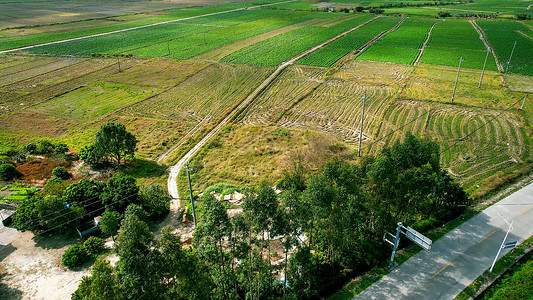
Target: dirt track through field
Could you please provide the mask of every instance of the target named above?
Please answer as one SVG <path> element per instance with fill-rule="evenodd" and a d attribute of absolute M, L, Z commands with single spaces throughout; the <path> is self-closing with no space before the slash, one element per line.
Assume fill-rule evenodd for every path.
<path fill-rule="evenodd" d="M 205 136 L 190 150 L 180 159 L 176 165 L 172 166 L 169 170 L 169 176 L 167 184 L 169 193 L 174 199 L 171 205 L 171 213 L 169 216 L 176 212 L 178 208 L 179 193 L 177 185 L 177 178 L 179 173 L 190 159 L 215 135 L 228 123 L 248 107 L 252 104 L 253 100 L 269 85 L 274 81 L 283 70 L 305 56 L 343 37 L 360 27 L 354 27 L 312 48 L 307 50 L 287 61 L 279 65 L 277 69 L 251 93 L 236 107 L 214 128 Z M 172 153 L 164 153 L 168 157 Z"/>
<path fill-rule="evenodd" d="M 421 58 L 423 54 L 428 42 L 429 42 L 431 35 L 433 29 L 438 22 L 437 22 L 433 24 L 428 33 L 427 38 L 424 42 L 422 47 L 418 56 L 413 64 L 415 66 L 417 66 L 418 65 Z"/>
<path fill-rule="evenodd" d="M 503 72 L 505 70 L 504 69 L 499 60 L 492 46 L 489 42 L 484 32 L 474 20 L 469 21 L 472 25 L 480 35 L 480 38 L 488 49 L 492 52 L 494 58 L 499 71 L 499 72 Z"/>
<path fill-rule="evenodd" d="M 180 21 L 193 19 L 202 17 L 215 15 L 244 10 L 249 9 L 257 8 L 265 6 L 280 4 L 297 1 L 295 0 L 289 0 L 285 1 L 260 5 L 246 8 L 239 8 L 231 10 L 224 11 L 206 14 L 178 19 L 159 22 L 135 27 L 118 30 L 107 32 L 91 35 L 68 39 L 29 46 L 12 49 L 0 51 L 0 54 L 25 50 L 48 45 L 56 44 L 84 39 L 101 36 L 128 31 L 155 26 L 172 23 Z"/>

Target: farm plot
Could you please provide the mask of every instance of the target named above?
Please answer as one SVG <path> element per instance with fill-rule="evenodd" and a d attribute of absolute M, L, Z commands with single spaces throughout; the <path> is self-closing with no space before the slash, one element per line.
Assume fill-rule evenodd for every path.
<path fill-rule="evenodd" d="M 409 101 L 399 101 L 387 107 L 382 115 L 383 121 L 378 130 L 370 133 L 373 138 L 370 143 L 365 145 L 365 151 L 376 153 L 382 146 L 401 139 L 404 133 L 408 131 L 420 136 L 425 135 L 437 140 L 441 146 L 441 163 L 468 189 L 475 190 L 474 184 L 502 169 L 515 166 L 525 158 L 526 148 L 520 127 L 521 119 L 511 112 L 498 116 L 501 111 L 473 108 L 457 107 L 452 105 L 435 103 L 427 104 Z"/>
<path fill-rule="evenodd" d="M 183 81 L 207 66 L 205 62 L 180 62 L 160 59 L 123 61 L 123 71 L 119 73 L 114 65 L 115 59 L 83 59 L 85 68 L 68 70 L 79 77 L 70 78 L 61 73 L 49 72 L 46 77 L 43 73 L 39 78 L 54 83 L 33 94 L 27 94 L 28 99 L 34 96 L 39 104 L 20 111 L 17 101 L 15 108 L 0 116 L 0 140 L 15 141 L 23 143 L 41 138 L 50 138 L 54 140 L 66 142 L 78 149 L 92 141 L 95 132 L 101 124 L 109 120 L 126 123 L 132 131 L 146 131 L 146 135 L 139 135 L 141 157 L 146 153 L 142 145 L 160 146 L 160 141 L 170 136 L 179 134 L 181 122 L 161 120 L 150 120 L 149 122 L 142 118 L 130 117 L 128 107 L 141 101 L 148 101 L 156 96 L 177 86 Z M 108 61 L 114 72 L 90 71 L 90 62 L 99 67 Z M 226 85 L 228 97 L 236 97 Z M 159 140 L 143 140 L 156 135 Z M 44 91 L 49 94 L 43 98 L 35 95 L 43 95 Z"/>
<path fill-rule="evenodd" d="M 333 42 L 325 47 L 310 54 L 298 61 L 298 63 L 302 64 L 320 66 L 330 66 L 343 57 L 352 51 L 356 50 L 376 36 L 390 29 L 400 21 L 400 18 L 394 17 L 383 17 L 375 20 L 339 39 Z M 363 20 L 366 21 L 370 19 L 370 18 Z"/>
<path fill-rule="evenodd" d="M 485 72 L 482 88 L 478 88 L 480 73 L 476 71 L 463 70 L 460 74 L 454 100 L 454 103 L 485 108 L 498 109 L 505 109 L 510 105 L 523 97 L 523 94 L 510 91 L 511 90 L 501 88 L 501 78 L 495 72 Z M 454 84 L 457 72 L 456 68 L 451 68 L 425 65 L 427 66 L 420 66 L 414 70 L 405 86 L 400 93 L 399 98 L 407 100 L 411 100 L 449 103 L 451 100 Z"/>
<path fill-rule="evenodd" d="M 146 56 L 150 57 L 163 56 L 180 59 L 187 59 L 237 41 L 267 32 L 282 27 L 286 26 L 306 20 L 305 16 L 310 14 L 303 12 L 277 12 L 276 15 L 269 14 L 267 18 L 251 21 L 232 26 L 218 28 L 211 31 L 176 39 L 127 52 L 137 56 Z"/>
<path fill-rule="evenodd" d="M 515 21 L 492 21 L 485 20 L 476 22 L 483 30 L 489 42 L 493 47 L 495 52 L 504 68 L 506 67 L 506 64 L 510 57 L 514 42 L 516 41 L 516 47 L 509 65 L 509 72 L 514 73 L 528 75 L 533 75 L 533 56 L 532 52 L 533 46 L 533 40 L 524 36 L 520 32 L 530 33 L 533 31 L 529 27 L 522 23 Z"/>
<path fill-rule="evenodd" d="M 216 26 L 204 26 L 175 23 L 170 23 L 157 26 L 143 28 L 101 36 L 55 44 L 47 45 L 29 49 L 24 51 L 29 53 L 38 54 L 82 55 L 105 54 L 117 54 L 129 50 L 156 43 L 187 36 L 216 29 Z"/>
<path fill-rule="evenodd" d="M 368 16 L 359 16 L 340 22 L 336 22 L 335 18 L 328 18 L 323 21 L 317 20 L 317 24 L 297 29 L 255 44 L 240 50 L 222 59 L 222 61 L 235 63 L 268 66 L 275 66 L 314 46 L 323 42 L 366 21 Z"/>
<path fill-rule="evenodd" d="M 198 125 L 205 129 L 215 124 L 239 103 L 267 77 L 272 70 L 268 68 L 261 68 L 250 66 L 214 64 L 189 77 L 184 81 L 160 94 L 115 112 L 111 117 L 119 119 L 130 126 L 140 141 L 138 147 L 144 156 L 154 158 L 173 145 L 179 142 L 188 132 Z M 154 127 L 160 126 L 165 125 L 154 131 Z M 223 82 L 220 78 L 224 78 Z"/>
<path fill-rule="evenodd" d="M 460 57 L 463 56 L 462 68 L 478 69 L 482 69 L 486 55 L 486 48 L 474 27 L 467 20 L 446 20 L 435 25 L 428 44 L 421 58 L 420 63 L 425 64 L 452 66 L 458 66 Z M 493 57 L 489 54 L 486 69 L 489 70 L 497 71 L 497 67 Z"/>
<path fill-rule="evenodd" d="M 385 104 L 390 101 L 395 92 L 399 87 L 398 79 L 405 75 L 408 69 L 400 66 L 396 67 L 384 66 L 376 67 L 367 62 L 359 63 L 358 61 L 357 66 L 358 71 L 353 73 L 354 68 L 344 68 L 337 73 L 326 78 L 322 78 L 327 69 L 300 65 L 288 68 L 283 75 L 273 83 L 274 89 L 267 90 L 255 101 L 254 106 L 247 111 L 241 121 L 246 124 L 264 124 L 273 123 L 281 126 L 308 129 L 330 134 L 349 142 L 353 142 L 358 139 L 359 127 L 361 120 L 362 96 L 366 90 L 368 98 L 373 100 L 367 102 L 367 112 L 364 119 L 369 121 L 368 126 L 375 126 L 375 116 Z M 390 79 L 385 84 L 381 85 L 384 79 Z"/>
<path fill-rule="evenodd" d="M 397 30 L 386 35 L 357 57 L 358 60 L 362 60 L 386 62 L 401 64 L 413 64 L 420 51 L 432 25 L 436 23 L 437 21 L 425 19 L 407 18 Z"/>

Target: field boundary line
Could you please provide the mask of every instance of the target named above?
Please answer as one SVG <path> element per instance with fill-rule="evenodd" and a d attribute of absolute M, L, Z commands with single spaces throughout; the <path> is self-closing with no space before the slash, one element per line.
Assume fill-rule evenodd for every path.
<path fill-rule="evenodd" d="M 516 31 L 525 37 L 533 41 L 533 37 L 529 36 L 521 31 L 520 30 Z"/>
<path fill-rule="evenodd" d="M 71 92 L 84 86 L 87 86 L 99 80 L 90 80 L 89 84 L 76 84 L 75 86 L 64 91 L 36 102 L 22 108 L 22 110 L 30 108 L 41 104 L 47 102 L 52 99 L 63 95 L 67 93 Z M 103 72 L 115 68 L 118 63 L 115 62 L 92 71 L 72 78 L 66 82 L 74 82 L 84 77 L 90 76 L 94 74 L 99 72 Z M 37 94 L 52 90 L 58 86 L 65 84 L 65 82 L 59 82 L 45 87 L 39 90 L 34 93 L 21 95 L 11 100 L 12 101 L 22 101 L 19 99 L 24 99 L 24 97 L 30 97 L 34 98 Z M 123 61 L 122 69 L 123 71 L 131 68 L 136 64 L 134 63 L 127 67 Z M 132 59 L 125 62 L 135 62 L 135 59 Z"/>
<path fill-rule="evenodd" d="M 351 55 L 354 55 L 354 58 L 361 54 L 362 53 L 368 48 L 383 37 L 384 36 L 398 29 L 403 23 L 406 19 L 407 18 L 402 18 L 397 24 L 390 29 L 381 33 L 373 38 L 362 46 L 356 50 L 351 53 Z"/>
<path fill-rule="evenodd" d="M 474 21 L 476 20 L 469 20 L 472 25 L 480 35 L 480 38 L 488 49 L 492 52 L 499 72 L 503 72 L 504 70 L 492 46 L 488 40 L 484 32 L 480 26 Z"/>
<path fill-rule="evenodd" d="M 172 23 L 187 20 L 193 19 L 201 17 L 209 16 L 238 11 L 263 7 L 264 6 L 280 4 L 297 1 L 295 0 L 289 0 L 285 1 L 259 5 L 246 8 L 239 8 L 225 11 L 217 12 L 195 16 L 177 19 L 153 23 L 130 28 L 127 28 L 113 31 L 96 34 L 85 36 L 56 41 L 34 45 L 11 49 L 0 51 L 0 54 L 3 54 L 18 51 L 25 50 L 48 45 L 56 44 L 73 41 L 85 39 L 95 37 L 102 36 L 134 30 Z"/>
<path fill-rule="evenodd" d="M 426 39 L 423 44 L 422 49 L 421 47 L 420 52 L 415 60 L 415 61 L 413 64 L 413 66 L 418 66 L 420 60 L 429 41 L 430 40 L 432 31 L 434 28 L 439 22 L 437 20 L 432 26 L 429 31 Z"/>
<path fill-rule="evenodd" d="M 169 175 L 167 183 L 168 191 L 174 200 L 172 207 L 177 207 L 177 199 L 180 199 L 177 184 L 177 178 L 180 172 L 188 161 L 215 135 L 229 122 L 237 116 L 249 106 L 265 89 L 269 85 L 273 82 L 284 69 L 293 64 L 298 60 L 315 51 L 345 36 L 358 28 L 359 27 L 354 27 L 307 50 L 281 64 L 253 91 L 239 104 L 225 116 L 223 120 L 208 133 L 192 148 L 173 166 L 169 168 Z"/>

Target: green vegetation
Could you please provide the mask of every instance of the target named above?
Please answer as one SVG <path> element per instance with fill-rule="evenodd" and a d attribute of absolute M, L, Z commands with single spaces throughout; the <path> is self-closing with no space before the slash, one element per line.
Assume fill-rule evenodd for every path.
<path fill-rule="evenodd" d="M 295 161 L 289 176 L 294 179 L 285 193 L 280 198 L 269 185 L 264 183 L 250 190 L 243 202 L 243 212 L 230 219 L 222 203 L 206 192 L 201 200 L 202 209 L 198 217 L 199 222 L 194 234 L 192 247 L 183 250 L 178 236 L 172 234 L 173 228 L 163 228 L 160 241 L 155 240 L 143 218 L 143 209 L 128 207 L 116 245 L 116 250 L 120 258 L 115 268 L 110 270 L 112 278 L 102 286 L 87 286 L 82 283 L 76 293 L 80 296 L 93 293 L 98 289 L 114 290 L 120 295 L 133 295 L 139 297 L 149 289 L 151 298 L 179 294 L 182 298 L 194 299 L 198 297 L 242 299 L 258 296 L 262 298 L 276 297 L 301 298 L 324 297 L 339 283 L 372 267 L 388 255 L 388 247 L 381 242 L 382 232 L 393 227 L 399 221 L 411 224 L 418 220 L 433 219 L 431 227 L 438 226 L 464 210 L 458 204 L 467 202 L 466 194 L 440 167 L 438 145 L 432 141 L 407 135 L 405 140 L 385 149 L 376 157 L 367 157 L 358 165 L 337 159 L 326 164 L 316 175 L 306 178 L 307 171 L 297 165 L 306 161 Z M 278 236 L 283 247 L 273 252 L 273 236 Z M 274 278 L 276 272 L 283 274 L 288 285 Z M 300 240 L 305 232 L 306 240 Z M 183 287 L 189 292 L 183 294 Z"/>
<path fill-rule="evenodd" d="M 389 62 L 403 64 L 413 64 L 419 54 L 423 44 L 427 37 L 430 29 L 437 21 L 425 19 L 407 18 L 397 30 L 386 35 L 357 57 L 358 60 L 363 60 Z"/>
<path fill-rule="evenodd" d="M 528 75 L 533 75 L 533 66 L 531 58 L 531 50 L 533 47 L 533 40 L 522 35 L 521 32 L 528 34 L 531 34 L 532 30 L 531 28 L 517 21 L 495 21 L 481 20 L 476 22 L 483 30 L 498 56 L 504 70 L 507 68 L 507 63 L 509 59 L 515 42 L 516 42 L 516 46 L 508 68 L 509 72 L 514 73 Z"/>
<path fill-rule="evenodd" d="M 352 17 L 347 20 L 336 20 L 333 18 L 328 18 L 320 19 L 321 14 L 317 14 L 316 18 L 312 20 L 317 23 L 312 25 L 293 30 L 255 44 L 240 50 L 222 59 L 222 61 L 236 63 L 269 66 L 275 66 L 301 53 L 306 50 L 356 26 L 369 19 L 365 16 Z M 331 25 L 327 26 L 327 24 L 332 22 L 336 22 Z"/>
<path fill-rule="evenodd" d="M 62 257 L 62 263 L 63 265 L 71 268 L 80 266 L 87 261 L 88 257 L 88 254 L 86 248 L 82 245 L 73 245 L 66 250 Z"/>
<path fill-rule="evenodd" d="M 377 19 L 362 27 L 335 41 L 323 48 L 299 60 L 298 63 L 302 64 L 320 66 L 330 66 L 338 60 L 352 51 L 356 50 L 376 36 L 391 28 L 399 22 L 401 18 L 393 17 L 385 17 Z"/>
<path fill-rule="evenodd" d="M 460 57 L 463 57 L 462 68 L 480 69 L 483 68 L 487 50 L 474 27 L 465 20 L 445 20 L 447 21 L 437 23 L 433 30 L 428 44 L 420 61 L 421 63 L 437 65 L 454 66 L 458 66 Z M 498 70 L 492 55 L 489 55 L 487 63 L 486 69 L 496 71 Z"/>

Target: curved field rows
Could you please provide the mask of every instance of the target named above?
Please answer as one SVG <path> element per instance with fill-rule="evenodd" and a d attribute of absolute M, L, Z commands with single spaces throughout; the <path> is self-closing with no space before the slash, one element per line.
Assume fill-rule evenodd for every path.
<path fill-rule="evenodd" d="M 285 114 L 286 110 L 293 106 L 303 97 L 319 85 L 323 81 L 322 77 L 326 69 L 320 68 L 303 68 L 296 66 L 291 66 L 284 71 L 253 103 L 250 107 L 246 109 L 241 120 L 244 124 L 252 125 L 274 123 Z"/>
<path fill-rule="evenodd" d="M 116 113 L 116 117 L 125 118 L 134 123 L 147 125 L 137 129 L 141 142 L 139 147 L 144 148 L 149 157 L 164 152 L 200 123 L 204 124 L 207 129 L 230 111 L 239 103 L 263 80 L 267 77 L 270 69 L 243 65 L 233 65 L 213 64 L 191 76 L 182 82 L 160 94 L 129 106 Z M 162 123 L 170 124 L 164 129 L 159 129 L 157 133 L 145 128 L 157 128 Z M 158 135 L 157 139 L 142 137 Z M 148 145 L 155 141 L 156 145 Z M 226 79 L 222 82 L 220 78 Z"/>
<path fill-rule="evenodd" d="M 390 105 L 383 114 L 383 126 L 374 133 L 370 127 L 368 135 L 374 139 L 363 148 L 366 152 L 377 153 L 382 146 L 401 139 L 404 133 L 409 131 L 416 135 L 421 136 L 427 135 L 440 142 L 442 153 L 441 163 L 447 168 L 465 184 L 479 179 L 503 166 L 519 162 L 525 153 L 525 145 L 520 128 L 521 120 L 512 113 L 505 113 L 494 119 L 501 111 L 473 108 L 458 107 L 451 105 L 433 103 L 429 105 L 425 103 L 412 101 L 400 101 Z"/>

